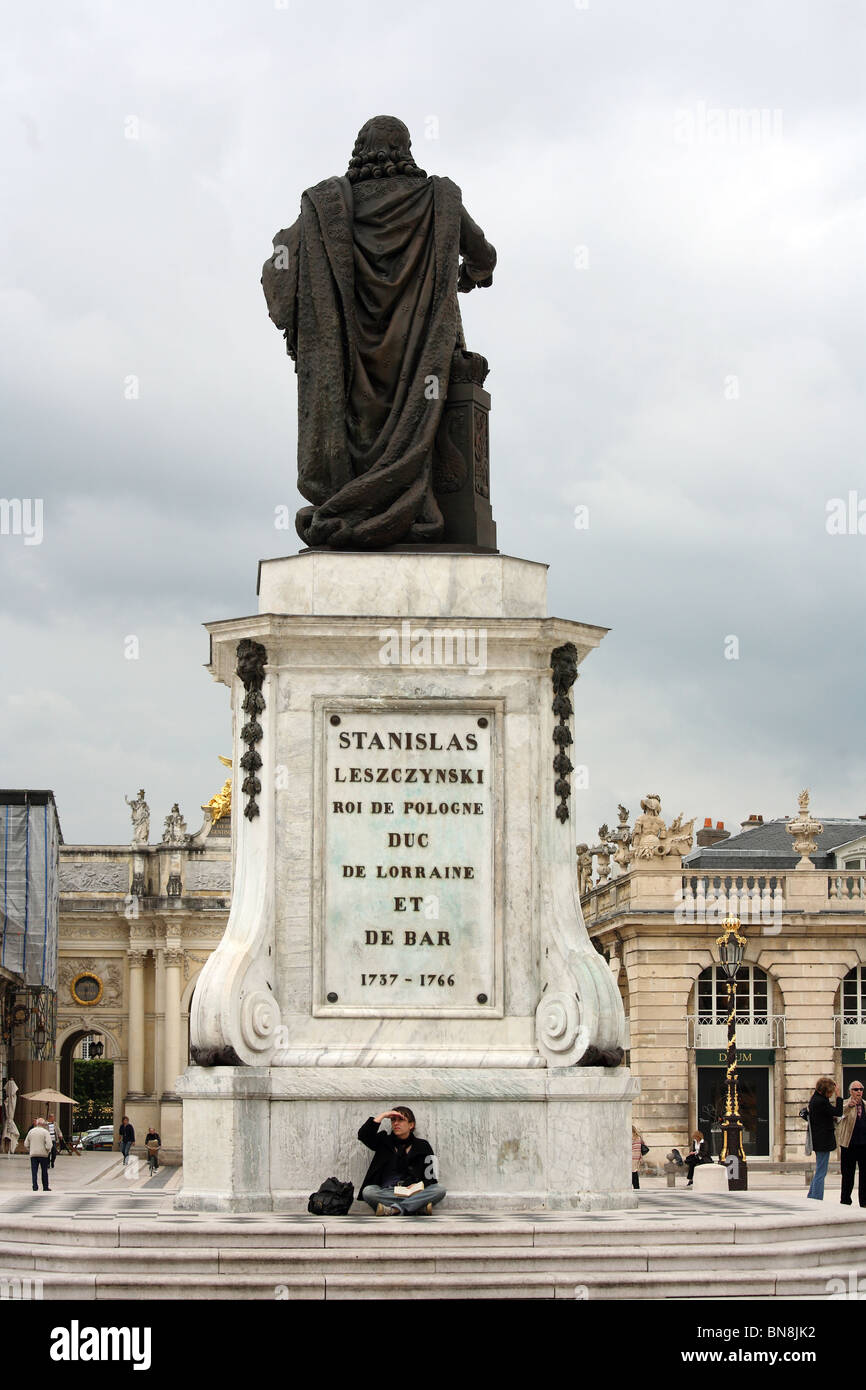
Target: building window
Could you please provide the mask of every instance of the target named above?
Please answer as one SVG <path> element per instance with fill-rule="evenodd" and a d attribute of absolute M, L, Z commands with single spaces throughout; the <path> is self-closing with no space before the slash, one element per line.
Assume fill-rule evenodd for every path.
<path fill-rule="evenodd" d="M 755 966 L 742 965 L 737 974 L 736 1016 L 738 1021 L 751 1024 L 767 1024 L 769 1015 L 768 977 L 764 971 Z M 697 981 L 697 1009 L 699 1025 L 719 1025 L 727 1022 L 727 978 L 720 966 L 713 965 L 702 972 Z"/>
<path fill-rule="evenodd" d="M 866 1024 L 866 969 L 862 966 L 857 966 L 850 971 L 843 981 L 842 988 L 842 1003 L 843 1023 L 853 1025 Z"/>

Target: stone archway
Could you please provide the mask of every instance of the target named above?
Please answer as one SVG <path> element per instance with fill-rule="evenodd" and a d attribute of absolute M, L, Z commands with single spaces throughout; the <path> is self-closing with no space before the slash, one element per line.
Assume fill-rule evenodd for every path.
<path fill-rule="evenodd" d="M 114 1063 L 112 1094 L 112 1116 L 115 1126 L 119 1124 L 120 1116 L 119 1111 L 122 1104 L 121 1083 L 121 1069 L 117 1064 L 122 1056 L 118 1039 L 99 1020 L 89 1023 L 84 1019 L 70 1026 L 58 1035 L 56 1047 L 58 1060 L 58 1088 L 63 1094 L 74 1095 L 74 1052 L 80 1042 L 95 1032 L 105 1039 L 105 1060 Z M 73 1131 L 73 1107 L 69 1104 L 64 1104 L 59 1107 L 58 1121 L 63 1134 L 68 1139 Z"/>

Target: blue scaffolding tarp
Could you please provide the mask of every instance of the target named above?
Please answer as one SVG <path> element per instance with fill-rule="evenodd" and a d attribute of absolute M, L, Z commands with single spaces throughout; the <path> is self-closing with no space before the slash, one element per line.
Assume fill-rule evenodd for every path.
<path fill-rule="evenodd" d="M 5 969 L 21 976 L 26 984 L 56 991 L 59 896 L 59 847 L 62 840 L 53 794 L 49 792 L 0 790 L 0 954 L 0 963 Z"/>

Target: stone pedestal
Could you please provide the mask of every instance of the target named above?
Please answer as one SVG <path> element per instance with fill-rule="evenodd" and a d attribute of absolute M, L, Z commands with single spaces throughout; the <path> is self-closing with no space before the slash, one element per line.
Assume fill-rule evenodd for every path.
<path fill-rule="evenodd" d="M 408 1103 L 418 1118 L 418 1133 L 432 1142 L 448 1192 L 447 1210 L 615 1209 L 638 1204 L 631 1188 L 630 1107 L 635 1084 L 625 1068 L 408 1068 L 313 1067 L 229 1068 L 189 1069 L 184 1079 L 184 1187 L 175 1204 L 182 1209 L 227 1211 L 304 1210 L 310 1193 L 331 1173 L 353 1183 L 358 1195 L 371 1155 L 355 1138 L 362 1121 L 388 1103 Z"/>
<path fill-rule="evenodd" d="M 356 1132 L 367 1116 L 406 1102 L 437 1151 L 450 1207 L 631 1207 L 631 1101 L 638 1087 L 620 1061 L 626 1027 L 612 973 L 588 939 L 579 908 L 570 803 L 571 687 L 578 664 L 605 634 L 601 628 L 546 617 L 546 567 L 498 555 L 307 553 L 261 565 L 259 616 L 210 624 L 213 674 L 233 688 L 237 853 L 231 914 L 222 943 L 201 972 L 190 1019 L 196 1061 L 177 1084 L 184 1103 L 184 1185 L 177 1204 L 186 1209 L 240 1210 L 293 1209 L 330 1174 L 360 1182 L 367 1163 Z"/>
<path fill-rule="evenodd" d="M 433 483 L 437 501 L 445 522 L 445 533 L 451 541 L 496 549 L 496 527 L 491 509 L 489 479 L 489 427 L 490 395 L 479 383 L 459 380 L 450 384 L 437 437 Z M 449 478 L 446 460 L 462 461 L 462 468 L 452 466 L 454 476 Z"/>

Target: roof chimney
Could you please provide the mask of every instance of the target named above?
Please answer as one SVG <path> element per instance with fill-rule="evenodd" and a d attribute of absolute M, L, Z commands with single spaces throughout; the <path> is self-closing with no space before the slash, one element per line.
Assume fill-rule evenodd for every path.
<path fill-rule="evenodd" d="M 763 816 L 751 813 L 748 818 L 748 819 L 740 823 L 742 831 L 745 831 L 754 828 L 763 824 Z"/>
<path fill-rule="evenodd" d="M 722 821 L 718 821 L 714 829 L 711 817 L 706 817 L 703 828 L 696 833 L 696 844 L 700 847 L 710 847 L 730 837 L 730 833 L 726 830 Z"/>

